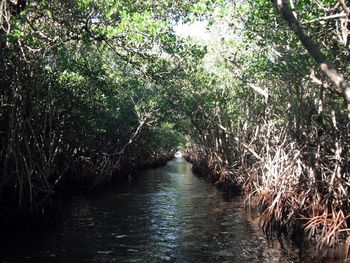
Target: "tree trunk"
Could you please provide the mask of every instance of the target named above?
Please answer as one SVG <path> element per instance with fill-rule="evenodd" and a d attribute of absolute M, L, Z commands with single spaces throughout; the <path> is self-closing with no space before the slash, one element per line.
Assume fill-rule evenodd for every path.
<path fill-rule="evenodd" d="M 271 0 L 271 1 L 283 17 L 306 49 L 313 58 L 319 65 L 320 68 L 334 85 L 334 89 L 339 92 L 343 94 L 347 104 L 347 110 L 348 116 L 350 119 L 350 88 L 343 75 L 338 72 L 326 58 L 324 54 L 321 51 L 319 47 L 311 38 L 308 34 L 302 27 L 296 18 L 287 5 L 283 0 Z"/>

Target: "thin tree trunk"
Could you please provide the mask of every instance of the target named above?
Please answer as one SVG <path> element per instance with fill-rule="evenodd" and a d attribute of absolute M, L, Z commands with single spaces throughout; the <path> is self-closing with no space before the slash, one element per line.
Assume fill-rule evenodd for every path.
<path fill-rule="evenodd" d="M 271 1 L 286 21 L 290 27 L 315 61 L 319 64 L 320 68 L 334 85 L 334 89 L 343 94 L 344 97 L 347 103 L 347 110 L 348 116 L 350 119 L 350 88 L 343 75 L 338 72 L 327 59 L 321 51 L 319 47 L 311 38 L 308 34 L 302 27 L 294 15 L 291 11 L 286 3 L 282 0 L 271 0 Z"/>

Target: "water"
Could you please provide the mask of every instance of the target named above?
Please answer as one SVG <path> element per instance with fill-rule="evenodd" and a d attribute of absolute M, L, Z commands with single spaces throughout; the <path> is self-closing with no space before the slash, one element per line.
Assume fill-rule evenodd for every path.
<path fill-rule="evenodd" d="M 191 171 L 191 166 L 181 158 L 176 158 L 163 168 L 146 171 L 133 182 L 122 186 L 99 197 L 75 197 L 66 204 L 63 214 L 62 223 L 54 228 L 33 235 L 17 237 L 10 237 L 0 247 L 0 262 L 65 262 L 187 262 L 300 262 L 297 249 L 287 242 L 269 241 L 260 230 L 255 216 L 249 216 L 241 199 L 228 200 L 213 186 L 204 180 L 194 176 Z"/>

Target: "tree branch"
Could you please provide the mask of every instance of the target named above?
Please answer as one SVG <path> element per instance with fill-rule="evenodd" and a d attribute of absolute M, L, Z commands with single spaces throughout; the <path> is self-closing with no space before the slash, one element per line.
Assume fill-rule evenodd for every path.
<path fill-rule="evenodd" d="M 338 14 L 337 14 L 326 16 L 321 17 L 311 20 L 303 22 L 303 24 L 307 24 L 314 23 L 314 22 L 327 20 L 338 18 L 345 18 L 348 16 L 344 13 L 340 13 Z"/>
<path fill-rule="evenodd" d="M 334 84 L 334 89 L 342 93 L 347 103 L 347 110 L 348 116 L 350 119 L 350 88 L 348 84 L 344 78 L 333 66 L 326 58 L 324 54 L 321 51 L 319 47 L 311 38 L 308 34 L 302 27 L 287 5 L 283 0 L 270 0 L 273 4 L 280 13 L 306 49 L 312 57 L 318 64 L 320 68 L 330 80 Z"/>

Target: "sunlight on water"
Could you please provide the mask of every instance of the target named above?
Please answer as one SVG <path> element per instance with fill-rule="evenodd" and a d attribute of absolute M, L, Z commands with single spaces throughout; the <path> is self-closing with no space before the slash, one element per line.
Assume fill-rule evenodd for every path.
<path fill-rule="evenodd" d="M 241 200 L 226 200 L 217 189 L 204 180 L 194 176 L 191 171 L 191 165 L 185 162 L 182 158 L 178 157 L 168 163 L 165 167 L 146 171 L 133 182 L 124 185 L 99 197 L 75 197 L 66 204 L 61 224 L 55 228 L 37 234 L 24 237 L 9 238 L 0 253 L 0 262 L 141 262 L 300 262 L 298 251 L 287 242 L 282 245 L 279 241 L 269 241 L 261 232 L 256 217 L 249 218 Z"/>

